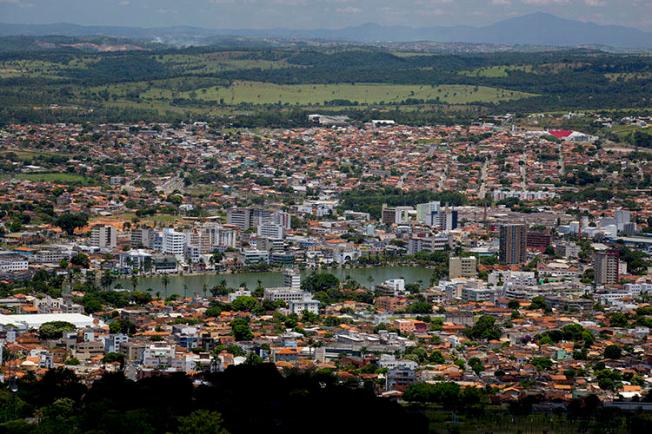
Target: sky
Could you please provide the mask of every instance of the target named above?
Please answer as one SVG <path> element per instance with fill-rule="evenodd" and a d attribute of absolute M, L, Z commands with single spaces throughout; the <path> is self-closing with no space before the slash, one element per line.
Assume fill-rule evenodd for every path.
<path fill-rule="evenodd" d="M 90 25 L 116 25 L 148 27 L 187 25 L 211 28 L 239 28 L 258 29 L 279 27 L 293 29 L 338 28 L 367 23 L 421 27 L 441 25 L 486 25 L 508 18 L 538 11 L 548 12 L 562 17 L 606 24 L 617 24 L 652 31 L 652 0 L 0 0 L 0 22 L 38 24 L 63 22 Z"/>

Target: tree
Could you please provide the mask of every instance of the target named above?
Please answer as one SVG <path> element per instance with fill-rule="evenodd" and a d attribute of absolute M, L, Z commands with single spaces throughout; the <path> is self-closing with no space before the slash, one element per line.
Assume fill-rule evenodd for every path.
<path fill-rule="evenodd" d="M 508 303 L 507 307 L 513 310 L 518 310 L 520 307 L 520 303 L 516 300 L 510 300 Z"/>
<path fill-rule="evenodd" d="M 231 323 L 231 327 L 233 335 L 236 341 L 244 341 L 253 339 L 253 334 L 250 328 L 248 319 L 244 318 L 235 318 Z"/>
<path fill-rule="evenodd" d="M 206 410 L 197 410 L 185 417 L 178 417 L 178 434 L 229 434 L 229 431 L 224 428 L 222 415 L 217 412 Z"/>
<path fill-rule="evenodd" d="M 96 293 L 88 292 L 82 297 L 81 303 L 84 308 L 84 312 L 91 314 L 102 310 L 103 306 L 103 301 Z"/>
<path fill-rule="evenodd" d="M 472 327 L 467 327 L 465 330 L 465 334 L 471 339 L 494 340 L 499 339 L 502 334 L 501 328 L 496 324 L 496 320 L 494 317 L 487 315 L 482 315 Z"/>
<path fill-rule="evenodd" d="M 138 277 L 134 272 L 131 277 L 130 279 L 133 291 L 136 291 L 138 284 Z"/>
<path fill-rule="evenodd" d="M 84 213 L 72 213 L 68 212 L 61 215 L 55 220 L 54 224 L 65 232 L 70 236 L 74 235 L 75 229 L 83 227 L 88 224 L 88 215 Z"/>
<path fill-rule="evenodd" d="M 165 295 L 164 293 L 164 298 L 167 298 L 167 291 L 170 280 L 169 276 L 167 274 L 163 274 L 162 279 L 162 283 L 164 287 Z"/>
<path fill-rule="evenodd" d="M 622 355 L 622 350 L 619 346 L 615 345 L 610 345 L 605 348 L 604 353 L 604 357 L 610 359 L 619 359 Z"/>
<path fill-rule="evenodd" d="M 209 260 L 212 265 L 214 265 L 218 264 L 223 260 L 224 256 L 223 252 L 215 251 L 211 256 Z"/>
<path fill-rule="evenodd" d="M 76 330 L 76 327 L 72 324 L 68 322 L 62 321 L 55 321 L 51 322 L 47 322 L 43 324 L 39 327 L 39 337 L 44 340 L 49 340 L 58 339 L 62 338 L 64 333 L 72 332 Z"/>
<path fill-rule="evenodd" d="M 468 364 L 470 367 L 475 373 L 475 374 L 479 376 L 481 372 L 485 369 L 483 364 L 480 359 L 476 357 L 473 357 L 468 360 Z"/>
<path fill-rule="evenodd" d="M 432 313 L 432 304 L 429 303 L 424 301 L 418 301 L 416 302 L 411 304 L 408 308 L 408 312 L 414 314 L 428 314 Z"/>
<path fill-rule="evenodd" d="M 546 308 L 544 296 L 537 296 L 533 298 L 532 297 L 531 303 L 528 309 L 533 310 L 544 309 Z"/>
<path fill-rule="evenodd" d="M 629 323 L 627 315 L 621 312 L 614 312 L 608 316 L 610 326 L 613 327 L 627 327 Z"/>
<path fill-rule="evenodd" d="M 326 291 L 334 288 L 338 288 L 340 283 L 338 278 L 332 274 L 328 273 L 311 273 L 302 283 L 302 289 L 314 293 L 322 291 Z"/>
<path fill-rule="evenodd" d="M 430 362 L 433 363 L 437 364 L 441 364 L 445 363 L 445 359 L 441 352 L 437 350 L 436 350 L 431 353 L 431 354 L 429 358 Z"/>
<path fill-rule="evenodd" d="M 553 365 L 553 361 L 546 357 L 535 357 L 530 360 L 530 362 L 538 371 L 542 371 L 550 369 Z"/>
<path fill-rule="evenodd" d="M 79 252 L 71 258 L 71 264 L 78 267 L 86 269 L 90 267 L 90 260 L 88 256 L 80 252 Z"/>
<path fill-rule="evenodd" d="M 112 322 L 109 325 L 110 332 L 113 334 L 121 333 L 131 335 L 136 332 L 136 328 L 135 324 L 127 320 L 117 319 Z"/>
<path fill-rule="evenodd" d="M 232 309 L 238 311 L 251 311 L 255 309 L 258 305 L 258 301 L 254 297 L 248 296 L 240 296 L 235 299 L 231 304 Z"/>
<path fill-rule="evenodd" d="M 429 384 L 427 383 L 417 383 L 408 387 L 403 396 L 403 399 L 410 402 L 433 403 L 439 403 L 448 408 L 452 408 L 458 405 L 460 397 L 460 387 L 458 384 L 450 382 L 446 382 L 444 383 Z"/>
<path fill-rule="evenodd" d="M 111 271 L 107 270 L 102 273 L 102 275 L 100 281 L 101 286 L 105 289 L 108 289 L 115 280 L 115 276 L 114 275 Z"/>
<path fill-rule="evenodd" d="M 113 363 L 117 362 L 121 365 L 121 370 L 124 366 L 125 362 L 125 355 L 120 353 L 110 352 L 112 353 L 108 353 L 103 357 L 102 362 L 103 363 L 107 364 L 108 363 Z"/>

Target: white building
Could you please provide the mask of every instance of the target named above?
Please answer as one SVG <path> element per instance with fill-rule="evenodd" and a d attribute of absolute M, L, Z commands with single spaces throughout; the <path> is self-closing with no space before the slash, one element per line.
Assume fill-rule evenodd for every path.
<path fill-rule="evenodd" d="M 174 347 L 165 343 L 155 343 L 144 349 L 143 356 L 143 367 L 153 369 L 171 368 L 176 358 L 176 352 Z"/>
<path fill-rule="evenodd" d="M 83 315 L 78 313 L 57 313 L 55 314 L 33 314 L 11 315 L 4 315 L 0 314 L 0 326 L 4 326 L 12 324 L 27 329 L 37 329 L 44 323 L 56 321 L 63 321 L 73 324 L 75 327 L 80 328 L 92 327 L 97 320 L 90 316 Z M 97 325 L 102 326 L 103 324 L 100 320 Z"/>
<path fill-rule="evenodd" d="M 257 231 L 258 236 L 274 239 L 284 239 L 284 227 L 280 224 L 273 223 L 267 222 L 258 226 Z"/>
<path fill-rule="evenodd" d="M 301 276 L 299 271 L 291 268 L 287 268 L 289 269 L 284 270 L 283 277 L 284 282 L 284 286 L 290 288 L 294 290 L 301 290 Z"/>
<path fill-rule="evenodd" d="M 268 288 L 264 290 L 264 299 L 271 301 L 283 301 L 288 304 L 295 301 L 302 301 L 308 296 L 310 296 L 310 294 L 299 289 L 294 289 L 287 287 L 281 287 L 279 288 Z"/>
<path fill-rule="evenodd" d="M 320 302 L 316 300 L 312 299 L 311 295 L 305 297 L 301 300 L 295 301 L 291 301 L 288 303 L 290 311 L 295 314 L 300 315 L 307 311 L 314 314 L 319 314 L 319 306 Z"/>
<path fill-rule="evenodd" d="M 167 228 L 163 230 L 162 251 L 164 254 L 179 255 L 183 255 L 186 243 L 186 236 L 184 233 L 178 232 L 171 228 Z"/>
<path fill-rule="evenodd" d="M 427 252 L 444 251 L 448 247 L 450 242 L 447 234 L 443 233 L 433 237 L 414 237 L 409 240 L 408 245 L 408 254 L 415 254 L 423 251 Z"/>
<path fill-rule="evenodd" d="M 20 272 L 28 270 L 28 260 L 24 256 L 11 254 L 2 254 L 0 257 L 0 273 Z"/>
<path fill-rule="evenodd" d="M 495 291 L 490 289 L 480 288 L 462 288 L 462 300 L 465 302 L 494 302 L 495 298 Z"/>
<path fill-rule="evenodd" d="M 269 263 L 269 251 L 250 249 L 248 250 L 244 250 L 242 253 L 243 262 L 247 265 L 265 263 Z"/>

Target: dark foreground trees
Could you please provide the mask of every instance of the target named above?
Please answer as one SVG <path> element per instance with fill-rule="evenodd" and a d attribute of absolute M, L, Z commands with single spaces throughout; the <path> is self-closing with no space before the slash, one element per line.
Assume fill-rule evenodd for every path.
<path fill-rule="evenodd" d="M 55 433 L 60 434 L 90 432 L 97 433 L 211 433 L 230 434 L 263 432 L 270 433 L 309 433 L 358 432 L 391 433 L 404 432 L 427 433 L 427 423 L 423 417 L 411 414 L 398 404 L 378 398 L 365 389 L 352 389 L 337 385 L 335 377 L 328 374 L 310 373 L 291 373 L 283 377 L 272 364 L 232 366 L 223 373 L 210 374 L 199 383 L 182 374 L 151 377 L 136 382 L 128 380 L 121 374 L 107 374 L 88 388 L 80 384 L 71 371 L 61 370 L 50 371 L 44 380 L 38 381 L 31 379 L 21 380 L 14 398 L 16 412 L 9 412 L 6 419 L 0 421 L 0 433 Z"/>

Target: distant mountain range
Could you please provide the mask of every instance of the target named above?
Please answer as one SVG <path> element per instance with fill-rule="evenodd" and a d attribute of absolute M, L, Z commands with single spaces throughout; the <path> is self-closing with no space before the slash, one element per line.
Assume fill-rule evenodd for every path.
<path fill-rule="evenodd" d="M 314 39 L 370 43 L 429 41 L 447 43 L 459 42 L 504 45 L 569 46 L 606 46 L 625 49 L 652 49 L 652 33 L 622 26 L 604 25 L 567 19 L 544 13 L 535 13 L 509 19 L 487 26 L 480 27 L 462 26 L 442 26 L 417 28 L 405 26 L 384 26 L 376 24 L 367 24 L 339 29 L 325 29 L 305 30 L 275 29 L 256 30 L 250 29 L 212 29 L 180 26 L 176 27 L 146 28 L 103 26 L 84 26 L 64 23 L 43 25 L 0 24 L 0 36 L 20 35 L 35 36 L 53 35 L 76 36 L 89 36 L 100 35 L 125 38 L 156 40 L 167 42 L 204 43 L 212 38 L 221 37 L 273 38 L 286 39 Z"/>

